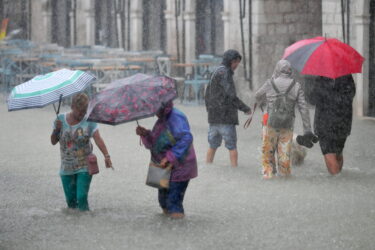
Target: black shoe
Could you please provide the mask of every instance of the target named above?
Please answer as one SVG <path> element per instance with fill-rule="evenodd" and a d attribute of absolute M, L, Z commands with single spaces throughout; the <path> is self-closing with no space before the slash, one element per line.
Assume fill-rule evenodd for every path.
<path fill-rule="evenodd" d="M 309 132 L 304 135 L 307 139 L 308 141 L 312 141 L 313 143 L 317 143 L 319 140 L 319 138 L 311 132 Z"/>

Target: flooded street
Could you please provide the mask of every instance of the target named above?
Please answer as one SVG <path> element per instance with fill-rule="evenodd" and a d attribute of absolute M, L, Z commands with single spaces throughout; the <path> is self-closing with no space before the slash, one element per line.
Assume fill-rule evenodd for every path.
<path fill-rule="evenodd" d="M 0 250 L 279 250 L 375 250 L 375 0 L 282 0 L 209 0 L 20 0 L 0 1 Z M 188 118 L 198 165 L 198 177 L 190 180 L 184 199 L 184 210 L 171 208 L 176 202 L 168 200 L 167 210 L 176 217 L 186 215 L 184 219 L 174 220 L 164 215 L 158 201 L 158 190 L 145 184 L 151 153 L 145 148 L 136 132 L 137 125 L 135 121 L 115 126 L 98 124 L 103 143 L 97 133 L 93 135 L 101 150 L 92 141 L 101 172 L 93 177 L 88 195 L 89 211 L 81 212 L 67 208 L 60 172 L 61 161 L 65 172 L 86 168 L 86 157 L 92 151 L 86 136 L 93 131 L 93 123 L 71 128 L 80 122 L 85 113 L 109 124 L 137 119 L 159 111 L 158 115 L 163 117 L 145 145 L 152 144 L 154 160 L 163 164 L 178 161 L 183 168 L 172 173 L 172 180 L 185 181 L 196 175 L 195 158 L 186 122 L 177 112 L 173 120 L 168 102 L 176 96 L 183 99 L 173 102 Z M 265 170 L 262 174 L 262 112 L 258 108 L 248 129 L 243 126 L 249 116 L 239 111 L 238 141 L 235 146 L 233 126 L 237 121 L 237 109 L 248 113 L 255 103 L 265 108 L 270 117 L 268 134 L 264 136 L 266 155 L 272 155 L 275 144 L 284 167 L 288 170 L 292 115 L 296 114 L 294 134 L 308 147 L 316 137 L 310 132 L 309 117 L 313 127 L 316 106 L 316 134 L 325 139 L 328 166 L 332 174 L 340 172 L 341 158 L 331 153 L 341 152 L 344 137 L 348 135 L 343 153 L 344 163 L 342 172 L 335 176 L 329 174 L 319 144 L 308 150 L 302 166 L 292 166 L 291 177 L 273 177 L 269 158 L 264 160 Z M 71 95 L 81 91 L 89 94 L 102 93 L 88 111 L 86 96 L 80 97 L 66 121 L 58 122 L 52 137 L 52 143 L 62 142 L 63 160 L 60 155 L 60 145 L 52 145 L 51 136 L 56 115 L 51 103 L 62 99 L 61 113 L 70 112 Z M 75 207 L 76 195 L 80 198 L 80 209 L 87 210 L 86 192 L 90 178 L 83 170 L 81 182 L 77 184 L 78 194 L 67 176 L 64 180 L 65 190 L 72 191 L 70 206 Z M 213 164 L 206 164 L 215 152 L 217 133 L 224 134 L 231 156 L 223 144 L 216 152 Z M 151 130 L 157 120 L 156 116 L 138 121 L 141 126 Z M 20 111 L 8 112 L 5 93 L 13 92 L 11 109 Z M 210 114 L 210 141 L 212 149 L 208 152 L 208 114 L 205 106 L 197 104 L 206 103 Z M 139 126 L 138 135 L 148 136 L 147 131 Z M 185 182 L 173 189 L 178 195 Z M 152 113 L 138 112 L 145 107 Z M 174 153 L 165 152 L 173 146 Z M 104 168 L 113 164 L 114 169 Z"/>
<path fill-rule="evenodd" d="M 89 195 L 91 212 L 82 214 L 65 210 L 64 196 L 59 175 L 59 147 L 51 145 L 49 140 L 54 114 L 52 106 L 41 109 L 26 110 L 8 113 L 3 96 L 0 107 L 0 156 L 0 249 L 197 249 L 373 249 L 375 229 L 375 183 L 374 154 L 375 122 L 368 120 L 354 120 L 352 134 L 348 139 L 344 152 L 345 161 L 343 173 L 333 178 L 328 175 L 318 144 L 308 152 L 304 165 L 293 168 L 291 179 L 278 178 L 270 180 L 262 180 L 260 158 L 261 135 L 260 114 L 255 115 L 254 121 L 247 130 L 238 127 L 239 168 L 231 169 L 227 150 L 222 147 L 218 150 L 214 165 L 206 165 L 204 160 L 207 147 L 207 116 L 204 106 L 181 106 L 177 100 L 177 108 L 186 113 L 190 122 L 199 165 L 198 177 L 190 182 L 184 201 L 186 218 L 177 222 L 162 215 L 157 200 L 157 190 L 144 185 L 150 153 L 139 145 L 139 138 L 135 134 L 136 122 L 116 126 L 100 125 L 99 129 L 110 151 L 115 171 L 104 169 L 104 161 L 101 154 L 97 154 L 101 168 L 99 174 L 93 178 Z M 150 128 L 155 121 L 155 117 L 139 121 L 141 125 Z M 247 118 L 240 113 L 241 126 Z M 301 132 L 299 119 L 295 132 Z M 68 106 L 63 106 L 63 112 L 68 110 Z"/>

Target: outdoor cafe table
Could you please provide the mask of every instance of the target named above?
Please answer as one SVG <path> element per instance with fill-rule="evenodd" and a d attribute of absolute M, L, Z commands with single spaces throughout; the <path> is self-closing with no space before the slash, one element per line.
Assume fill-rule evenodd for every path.
<path fill-rule="evenodd" d="M 42 68 L 43 68 L 48 71 L 54 71 L 54 70 L 57 66 L 55 61 L 44 61 L 39 63 L 41 67 Z M 47 73 L 45 72 L 40 72 L 43 73 Z"/>
<path fill-rule="evenodd" d="M 126 59 L 129 62 L 133 62 L 144 63 L 145 67 L 145 72 L 147 72 L 151 69 L 154 70 L 154 69 L 157 65 L 156 66 L 156 62 L 155 58 L 151 57 L 130 57 Z"/>
<path fill-rule="evenodd" d="M 214 64 L 211 62 L 202 62 L 196 61 L 194 60 L 193 62 L 189 63 L 173 63 L 172 65 L 173 67 L 182 68 L 192 68 L 193 71 L 191 72 L 194 74 L 198 67 L 202 66 L 206 67 L 206 70 L 208 70 L 209 66 L 211 66 Z"/>
<path fill-rule="evenodd" d="M 96 91 L 97 92 L 104 88 L 111 82 L 120 78 L 128 76 L 128 75 L 134 71 L 138 71 L 142 69 L 142 67 L 137 65 L 131 65 L 125 66 L 114 65 L 110 66 L 95 66 L 91 69 L 97 77 L 97 82 L 93 85 Z"/>
<path fill-rule="evenodd" d="M 177 67 L 185 67 L 183 68 L 190 67 L 194 67 L 194 63 L 173 63 L 172 66 Z"/>
<path fill-rule="evenodd" d="M 126 59 L 130 62 L 144 62 L 146 63 L 155 62 L 155 59 L 151 57 L 135 57 L 133 58 L 128 58 Z"/>
<path fill-rule="evenodd" d="M 37 57 L 20 56 L 18 57 L 12 57 L 11 59 L 15 65 L 16 68 L 18 68 L 18 72 L 17 72 L 16 76 L 20 83 L 24 82 L 30 79 L 36 75 L 36 74 L 40 73 L 39 62 L 40 59 Z"/>
<path fill-rule="evenodd" d="M 172 67 L 178 68 L 177 69 L 177 75 L 181 75 L 181 70 L 179 70 L 185 68 L 184 73 L 182 74 L 184 74 L 189 71 L 185 69 L 188 69 L 191 68 L 191 71 L 188 73 L 194 73 L 194 64 L 192 63 L 172 63 Z"/>

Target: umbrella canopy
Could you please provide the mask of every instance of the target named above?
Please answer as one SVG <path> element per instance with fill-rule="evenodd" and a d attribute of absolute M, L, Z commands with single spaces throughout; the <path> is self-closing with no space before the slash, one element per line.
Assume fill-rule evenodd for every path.
<path fill-rule="evenodd" d="M 303 74 L 323 76 L 335 79 L 342 76 L 354 73 L 362 73 L 362 66 L 364 59 L 354 48 L 336 39 L 332 38 L 328 39 L 323 37 L 314 37 L 316 38 L 302 40 L 295 43 L 285 49 L 284 54 L 282 58 L 288 60 L 294 68 Z"/>
<path fill-rule="evenodd" d="M 43 75 L 39 75 L 28 81 L 13 88 L 7 100 L 8 107 L 8 111 L 18 110 L 32 108 L 40 108 L 52 103 L 54 103 L 66 97 L 82 91 L 92 83 L 96 78 L 92 75 L 78 70 L 74 71 L 66 69 L 63 69 Z"/>
<path fill-rule="evenodd" d="M 161 107 L 165 103 L 176 98 L 177 94 L 174 79 L 164 76 L 151 76 L 138 73 L 131 77 L 120 79 L 114 82 L 93 97 L 89 104 L 88 113 L 88 121 L 92 121 L 106 124 L 115 125 L 123 123 L 153 116 Z"/>

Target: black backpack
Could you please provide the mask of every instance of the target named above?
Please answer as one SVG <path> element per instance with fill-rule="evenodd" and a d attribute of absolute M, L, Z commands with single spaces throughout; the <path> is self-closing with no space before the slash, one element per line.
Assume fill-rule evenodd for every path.
<path fill-rule="evenodd" d="M 271 80 L 272 87 L 276 90 L 277 96 L 275 101 L 272 107 L 269 111 L 269 115 L 268 124 L 272 127 L 277 129 L 286 128 L 292 128 L 293 126 L 295 113 L 294 115 L 295 100 L 288 98 L 288 94 L 295 84 L 295 80 L 290 84 L 285 93 L 280 93 L 272 78 Z"/>

